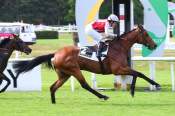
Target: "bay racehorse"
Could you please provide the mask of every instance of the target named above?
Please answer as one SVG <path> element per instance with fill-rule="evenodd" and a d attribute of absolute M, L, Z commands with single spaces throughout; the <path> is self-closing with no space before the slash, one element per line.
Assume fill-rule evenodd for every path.
<path fill-rule="evenodd" d="M 15 68 L 17 74 L 18 74 L 29 71 L 30 70 L 38 65 L 42 63 L 47 63 L 49 68 L 54 68 L 58 76 L 58 80 L 56 80 L 50 88 L 51 95 L 51 99 L 52 103 L 56 103 L 55 98 L 55 94 L 56 90 L 60 87 L 69 79 L 71 75 L 75 77 L 78 80 L 82 87 L 95 95 L 99 98 L 102 99 L 106 100 L 109 98 L 106 96 L 101 94 L 95 90 L 90 87 L 86 81 L 81 71 L 82 70 L 84 70 L 89 71 L 94 73 L 103 74 L 126 75 L 130 75 L 134 77 L 131 87 L 131 95 L 134 96 L 134 93 L 136 78 L 139 77 L 147 81 L 159 89 L 160 85 L 147 77 L 143 74 L 142 73 L 132 69 L 128 66 L 127 60 L 127 56 L 130 49 L 134 43 L 137 43 L 142 44 L 146 46 L 150 49 L 152 50 L 156 48 L 157 46 L 154 42 L 149 36 L 145 29 L 141 26 L 139 26 L 135 29 L 134 29 L 129 32 L 122 35 L 121 35 L 120 39 L 115 39 L 109 42 L 109 49 L 107 55 L 107 57 L 102 61 L 104 69 L 104 72 L 102 72 L 99 62 L 88 59 L 81 56 L 79 56 L 79 48 L 74 46 L 68 46 L 61 49 L 53 53 L 45 55 L 39 56 L 30 61 L 18 62 L 12 66 Z"/>
<path fill-rule="evenodd" d="M 0 48 L 0 85 L 1 85 L 3 80 L 4 80 L 8 83 L 0 90 L 0 93 L 3 92 L 7 89 L 11 82 L 10 81 L 10 80 L 3 72 L 5 69 L 7 65 L 8 61 L 14 50 L 15 50 L 23 52 L 27 54 L 31 53 L 32 50 L 20 39 L 18 38 L 20 37 L 16 36 L 12 39 L 8 38 L 6 38 L 2 40 L 1 39 Z"/>

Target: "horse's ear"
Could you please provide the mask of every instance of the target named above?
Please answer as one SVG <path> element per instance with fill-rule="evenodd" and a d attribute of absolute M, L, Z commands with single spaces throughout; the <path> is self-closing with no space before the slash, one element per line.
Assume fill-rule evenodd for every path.
<path fill-rule="evenodd" d="M 142 29 L 144 27 L 140 24 L 138 24 L 138 28 Z"/>
<path fill-rule="evenodd" d="M 140 29 L 139 24 L 137 25 L 135 25 L 135 28 L 138 32 Z"/>
<path fill-rule="evenodd" d="M 14 35 L 14 39 L 19 39 L 19 35 L 15 34 Z"/>
<path fill-rule="evenodd" d="M 140 24 L 138 24 L 138 28 L 142 31 L 144 30 L 143 26 Z"/>

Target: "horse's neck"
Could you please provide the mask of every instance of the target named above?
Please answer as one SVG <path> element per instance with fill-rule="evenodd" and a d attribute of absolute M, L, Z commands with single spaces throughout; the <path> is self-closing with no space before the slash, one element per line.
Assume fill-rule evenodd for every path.
<path fill-rule="evenodd" d="M 7 56 L 8 60 L 12 54 L 14 50 L 12 49 L 10 50 L 8 50 L 6 58 Z"/>
<path fill-rule="evenodd" d="M 8 39 L 4 40 L 1 44 L 0 49 L 1 55 L 6 56 L 2 58 L 6 58 L 3 60 L 7 60 L 7 62 L 14 50 L 14 46 L 13 48 L 14 44 L 13 46 L 14 42 L 12 40 Z"/>
<path fill-rule="evenodd" d="M 4 47 L 4 49 L 7 51 L 5 51 L 8 55 L 8 57 L 10 57 L 14 50 L 15 49 L 11 46 L 13 46 L 10 42 L 9 44 Z"/>
<path fill-rule="evenodd" d="M 1 63 L 6 65 L 13 51 L 14 50 L 9 50 L 5 49 L 7 50 L 4 49 L 2 52 L 1 50 L 0 57 L 1 55 L 0 60 Z M 2 67 L 1 66 L 1 68 L 2 68 Z"/>
<path fill-rule="evenodd" d="M 137 35 L 136 31 L 135 34 L 133 30 L 132 32 L 127 34 L 126 36 L 122 37 L 120 42 L 122 43 L 120 43 L 126 50 L 130 50 L 130 49 L 137 41 Z"/>

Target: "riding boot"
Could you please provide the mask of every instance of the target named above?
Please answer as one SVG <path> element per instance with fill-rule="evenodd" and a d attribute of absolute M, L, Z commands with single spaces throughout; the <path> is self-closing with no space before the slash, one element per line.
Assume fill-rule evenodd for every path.
<path fill-rule="evenodd" d="M 97 54 L 97 58 L 98 58 L 101 69 L 103 75 L 104 73 L 104 68 L 103 64 L 101 60 L 102 55 L 103 47 L 105 44 L 104 42 L 100 42 L 98 46 Z"/>
<path fill-rule="evenodd" d="M 97 58 L 101 58 L 102 56 L 103 46 L 106 44 L 104 42 L 100 42 L 98 46 L 97 53 Z"/>

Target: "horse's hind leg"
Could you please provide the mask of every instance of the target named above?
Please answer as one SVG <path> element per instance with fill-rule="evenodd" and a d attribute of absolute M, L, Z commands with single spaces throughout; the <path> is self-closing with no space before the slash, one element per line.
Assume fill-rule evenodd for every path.
<path fill-rule="evenodd" d="M 56 90 L 60 87 L 67 81 L 70 76 L 71 75 L 68 75 L 62 72 L 56 71 L 58 76 L 59 76 L 59 79 L 56 81 L 55 82 L 50 88 L 51 96 L 51 100 L 54 105 L 56 102 L 55 98 L 55 94 Z"/>
<path fill-rule="evenodd" d="M 78 70 L 74 71 L 75 73 L 72 75 L 78 80 L 82 87 L 83 88 L 87 90 L 95 95 L 99 98 L 102 99 L 107 100 L 109 97 L 106 96 L 101 94 L 90 87 L 86 81 L 80 70 L 76 69 Z"/>
<path fill-rule="evenodd" d="M 11 82 L 9 78 L 7 76 L 6 78 L 6 74 L 5 76 L 2 72 L 0 75 L 1 76 L 3 77 L 0 77 L 4 80 L 8 81 L 7 82 L 6 86 L 2 89 L 1 88 L 0 93 L 4 92 L 8 87 L 9 86 Z M 2 82 L 1 81 L 1 83 L 2 83 Z"/>

